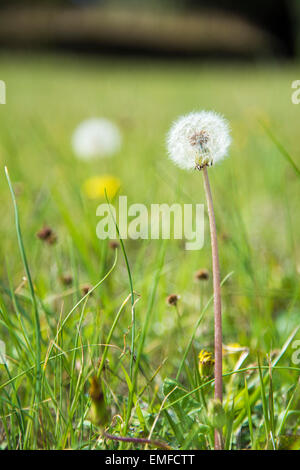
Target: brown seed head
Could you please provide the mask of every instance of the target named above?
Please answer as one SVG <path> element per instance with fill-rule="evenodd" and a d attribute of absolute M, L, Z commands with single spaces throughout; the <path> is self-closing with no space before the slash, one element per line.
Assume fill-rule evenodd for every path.
<path fill-rule="evenodd" d="M 113 250 L 118 249 L 120 245 L 118 244 L 120 243 L 114 240 L 113 240 L 109 242 L 109 247 Z"/>
<path fill-rule="evenodd" d="M 39 239 L 49 244 L 53 244 L 56 242 L 57 238 L 56 234 L 53 231 L 50 227 L 46 226 L 45 226 L 36 233 L 38 234 L 36 234 Z"/>
<path fill-rule="evenodd" d="M 167 301 L 168 305 L 175 306 L 176 306 L 179 299 L 179 296 L 175 294 L 172 294 L 167 297 Z"/>
<path fill-rule="evenodd" d="M 73 281 L 73 277 L 71 275 L 67 274 L 61 276 L 61 280 L 62 284 L 67 286 L 72 285 Z"/>
<path fill-rule="evenodd" d="M 195 274 L 195 278 L 197 281 L 208 280 L 209 278 L 209 274 L 208 270 L 204 269 L 199 269 Z"/>
<path fill-rule="evenodd" d="M 86 295 L 92 288 L 92 286 L 87 284 L 87 285 L 82 286 L 81 290 L 83 295 Z"/>

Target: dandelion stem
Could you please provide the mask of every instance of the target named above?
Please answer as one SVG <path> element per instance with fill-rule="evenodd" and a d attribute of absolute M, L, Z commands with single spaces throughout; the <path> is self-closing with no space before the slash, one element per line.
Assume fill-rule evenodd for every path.
<path fill-rule="evenodd" d="M 214 342 L 215 352 L 215 390 L 214 397 L 222 402 L 222 326 L 221 303 L 220 267 L 219 264 L 218 248 L 216 226 L 211 190 L 206 166 L 203 170 L 204 185 L 207 202 L 210 228 L 212 254 L 213 274 L 214 302 L 214 324 L 215 338 Z M 222 435 L 221 430 L 215 430 L 215 450 L 222 450 Z"/>

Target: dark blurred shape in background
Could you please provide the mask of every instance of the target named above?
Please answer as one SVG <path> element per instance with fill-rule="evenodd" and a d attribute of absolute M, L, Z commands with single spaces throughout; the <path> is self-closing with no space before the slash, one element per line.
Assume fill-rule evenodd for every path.
<path fill-rule="evenodd" d="M 42 4 L 37 0 L 1 0 L 0 11 L 0 47 L 7 47 L 53 48 L 67 50 L 103 53 L 140 54 L 172 56 L 221 57 L 265 58 L 269 57 L 296 58 L 298 51 L 298 30 L 300 13 L 299 0 L 251 0 L 247 1 L 233 0 L 162 0 L 43 0 Z"/>
<path fill-rule="evenodd" d="M 296 33 L 296 24 L 293 19 L 294 12 L 293 5 L 294 2 L 289 0 L 251 0 L 247 1 L 229 0 L 211 0 L 208 2 L 193 0 L 187 0 L 186 4 L 195 9 L 203 7 L 205 3 L 209 3 L 209 8 L 218 8 L 224 11 L 231 12 L 246 18 L 254 24 L 266 31 L 273 36 L 279 48 L 278 53 L 290 56 L 295 55 Z"/>

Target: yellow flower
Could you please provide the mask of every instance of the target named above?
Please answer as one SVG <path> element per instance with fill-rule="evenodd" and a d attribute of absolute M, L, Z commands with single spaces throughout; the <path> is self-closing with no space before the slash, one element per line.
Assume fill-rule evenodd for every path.
<path fill-rule="evenodd" d="M 115 196 L 120 187 L 121 183 L 118 178 L 110 175 L 105 175 L 99 176 L 89 178 L 84 182 L 83 186 L 83 190 L 86 195 L 89 199 L 105 198 L 105 191 L 106 191 L 108 198 L 111 199 Z"/>
<path fill-rule="evenodd" d="M 199 357 L 199 371 L 201 378 L 207 378 L 213 375 L 214 367 L 215 362 L 213 358 L 212 353 L 210 353 L 205 350 L 201 350 L 198 357 Z"/>
<path fill-rule="evenodd" d="M 224 359 L 223 363 L 224 369 L 225 371 L 230 370 L 236 367 L 237 363 L 239 362 L 242 357 L 247 357 L 247 354 L 249 350 L 249 348 L 241 346 L 239 343 L 230 343 L 226 345 L 223 345 L 223 353 Z"/>
<path fill-rule="evenodd" d="M 226 354 L 231 355 L 240 353 L 243 351 L 247 350 L 247 348 L 243 347 L 238 343 L 230 343 L 226 345 L 223 345 L 223 354 L 226 355 Z"/>

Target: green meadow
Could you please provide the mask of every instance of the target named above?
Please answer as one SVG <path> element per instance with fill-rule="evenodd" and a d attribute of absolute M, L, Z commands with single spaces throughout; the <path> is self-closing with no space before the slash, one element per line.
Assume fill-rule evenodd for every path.
<path fill-rule="evenodd" d="M 300 252 L 299 106 L 291 103 L 291 83 L 299 77 L 299 67 L 275 63 L 271 65 L 153 61 L 1 54 L 0 79 L 7 83 L 6 105 L 0 105 L 0 219 L 0 339 L 6 346 L 6 362 L 0 365 L 0 445 L 2 449 L 140 449 L 167 446 L 172 449 L 212 449 L 215 426 L 222 426 L 225 449 L 300 449 L 299 372 Z M 233 139 L 228 159 L 209 169 L 217 222 L 222 280 L 224 397 L 223 410 L 213 404 L 213 376 L 200 377 L 198 355 L 202 349 L 213 352 L 213 295 L 209 225 L 205 218 L 205 243 L 200 251 L 186 251 L 184 240 L 126 240 L 116 249 L 96 237 L 96 207 L 105 200 L 87 198 L 82 189 L 84 181 L 92 176 L 113 175 L 121 180 L 120 195 L 128 196 L 128 203 L 205 204 L 202 173 L 178 170 L 166 156 L 166 135 L 174 119 L 183 114 L 203 109 L 221 112 L 230 122 Z M 85 161 L 77 159 L 71 147 L 71 134 L 80 122 L 92 116 L 103 116 L 118 124 L 123 140 L 121 150 L 112 157 Z M 57 241 L 50 245 L 36 236 L 45 225 L 52 229 Z M 209 280 L 195 280 L 195 272 L 200 269 L 208 270 Z M 166 300 L 171 293 L 180 296 L 177 307 L 168 304 Z M 108 434 L 130 439 L 119 441 L 103 436 L 104 428 Z M 130 438 L 147 439 L 152 442 L 131 442 Z M 9 173 L 11 188 L 5 175 L 5 165 Z M 91 388 L 99 388 L 96 400 Z"/>

